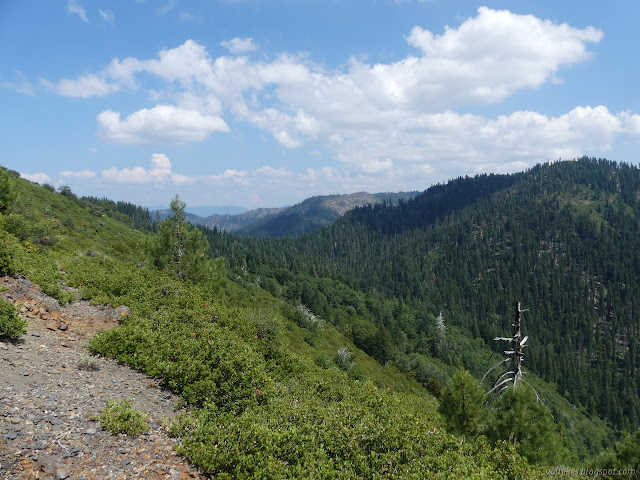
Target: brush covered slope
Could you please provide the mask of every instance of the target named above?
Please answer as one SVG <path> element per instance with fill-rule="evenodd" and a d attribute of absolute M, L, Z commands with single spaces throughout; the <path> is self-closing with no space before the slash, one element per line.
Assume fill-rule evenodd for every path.
<path fill-rule="evenodd" d="M 9 171 L 11 190 L 17 194 L 0 214 L 0 258 L 1 274 L 26 274 L 62 303 L 73 299 L 65 285 L 76 287 L 82 297 L 103 304 L 128 305 L 132 312 L 122 319 L 120 328 L 98 334 L 90 343 L 93 353 L 114 357 L 161 380 L 180 396 L 191 409 L 172 426 L 172 432 L 182 438 L 182 452 L 206 473 L 217 478 L 536 478 L 541 474 L 521 457 L 512 443 L 492 442 L 482 437 L 466 439 L 447 432 L 436 402 L 419 384 L 391 367 L 383 367 L 355 347 L 346 337 L 303 306 L 291 307 L 260 287 L 254 277 L 239 278 L 225 269 L 223 261 L 206 257 L 197 277 L 185 274 L 181 280 L 170 263 L 157 269 L 152 255 L 161 235 L 132 229 L 133 219 L 102 204 L 77 198 L 69 189 L 59 193 L 20 179 Z M 192 243 L 201 245 L 195 233 Z"/>

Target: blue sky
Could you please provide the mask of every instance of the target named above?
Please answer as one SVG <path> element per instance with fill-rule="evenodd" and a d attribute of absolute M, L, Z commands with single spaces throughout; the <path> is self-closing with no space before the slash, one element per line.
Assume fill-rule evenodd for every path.
<path fill-rule="evenodd" d="M 0 0 L 0 114 L 1 164 L 36 182 L 70 186 L 75 193 L 130 201 L 145 205 L 163 205 L 177 192 L 191 205 L 283 206 L 317 194 L 418 190 L 453 177 L 486 172 L 514 172 L 543 161 L 589 155 L 637 164 L 640 138 L 640 64 L 636 60 L 640 45 L 636 32 L 640 1 L 559 1 L 365 0 L 161 0 L 115 1 L 87 0 Z"/>

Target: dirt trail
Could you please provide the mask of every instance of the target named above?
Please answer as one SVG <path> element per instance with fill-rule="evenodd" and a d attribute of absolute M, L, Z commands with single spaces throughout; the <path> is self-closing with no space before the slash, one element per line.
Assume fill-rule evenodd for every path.
<path fill-rule="evenodd" d="M 174 418 L 177 397 L 160 387 L 156 381 L 112 360 L 88 357 L 87 348 L 88 340 L 96 331 L 116 327 L 120 316 L 129 312 L 127 307 L 112 308 L 92 305 L 84 301 L 73 302 L 63 308 L 26 278 L 1 277 L 0 286 L 8 288 L 0 296 L 18 306 L 21 315 L 29 321 L 28 333 L 15 342 L 0 342 L 0 479 L 165 479 L 205 478 L 172 448 L 177 441 L 167 436 L 162 420 Z M 96 418 L 110 399 L 134 399 L 135 407 L 147 413 L 151 431 L 136 438 L 120 435 L 115 436 L 102 429 Z M 79 366 L 89 364 L 88 360 L 95 362 L 99 370 L 82 370 Z"/>

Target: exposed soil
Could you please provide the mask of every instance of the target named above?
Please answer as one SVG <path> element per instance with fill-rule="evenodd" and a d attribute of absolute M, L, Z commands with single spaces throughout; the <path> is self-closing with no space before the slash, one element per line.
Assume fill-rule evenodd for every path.
<path fill-rule="evenodd" d="M 16 305 L 29 324 L 27 333 L 15 342 L 0 342 L 0 479 L 178 479 L 205 478 L 173 449 L 177 441 L 166 434 L 166 421 L 174 417 L 177 397 L 159 386 L 157 381 L 112 360 L 88 356 L 87 342 L 97 331 L 117 327 L 119 317 L 130 310 L 124 306 L 116 308 L 91 305 L 85 301 L 75 301 L 63 307 L 26 278 L 1 277 L 0 286 L 8 288 L 0 296 Z M 148 414 L 149 432 L 136 437 L 113 435 L 102 429 L 97 419 L 108 400 L 133 399 L 136 408 Z"/>

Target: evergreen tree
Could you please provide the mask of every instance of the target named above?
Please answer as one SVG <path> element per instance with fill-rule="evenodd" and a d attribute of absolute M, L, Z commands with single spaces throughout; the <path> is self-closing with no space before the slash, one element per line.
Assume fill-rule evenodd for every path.
<path fill-rule="evenodd" d="M 538 399 L 532 388 L 522 384 L 516 387 L 509 388 L 499 397 L 489 430 L 489 435 L 496 441 L 507 441 L 514 442 L 519 453 L 533 463 L 552 465 L 566 462 L 568 453 L 558 427 L 555 423 L 549 410 Z"/>
<path fill-rule="evenodd" d="M 609 472 L 626 470 L 630 473 L 626 475 L 620 474 L 616 476 L 603 475 L 603 478 L 609 479 L 618 478 L 626 478 L 637 479 L 640 475 L 640 431 L 637 431 L 632 435 L 627 432 L 623 433 L 622 438 L 614 447 L 603 452 L 592 462 L 591 467 Z"/>
<path fill-rule="evenodd" d="M 211 267 L 211 263 L 208 259 L 209 244 L 200 231 L 186 222 L 185 203 L 176 195 L 172 200 L 170 206 L 173 213 L 159 225 L 158 232 L 152 240 L 149 248 L 153 263 L 157 268 L 172 271 L 181 279 L 188 279 L 196 281 L 205 279 Z"/>
<path fill-rule="evenodd" d="M 485 415 L 482 404 L 483 396 L 478 381 L 466 370 L 460 369 L 453 377 L 451 386 L 445 390 L 440 403 L 440 411 L 446 418 L 448 431 L 455 433 L 474 436 L 479 434 L 483 429 L 483 418 Z"/>

